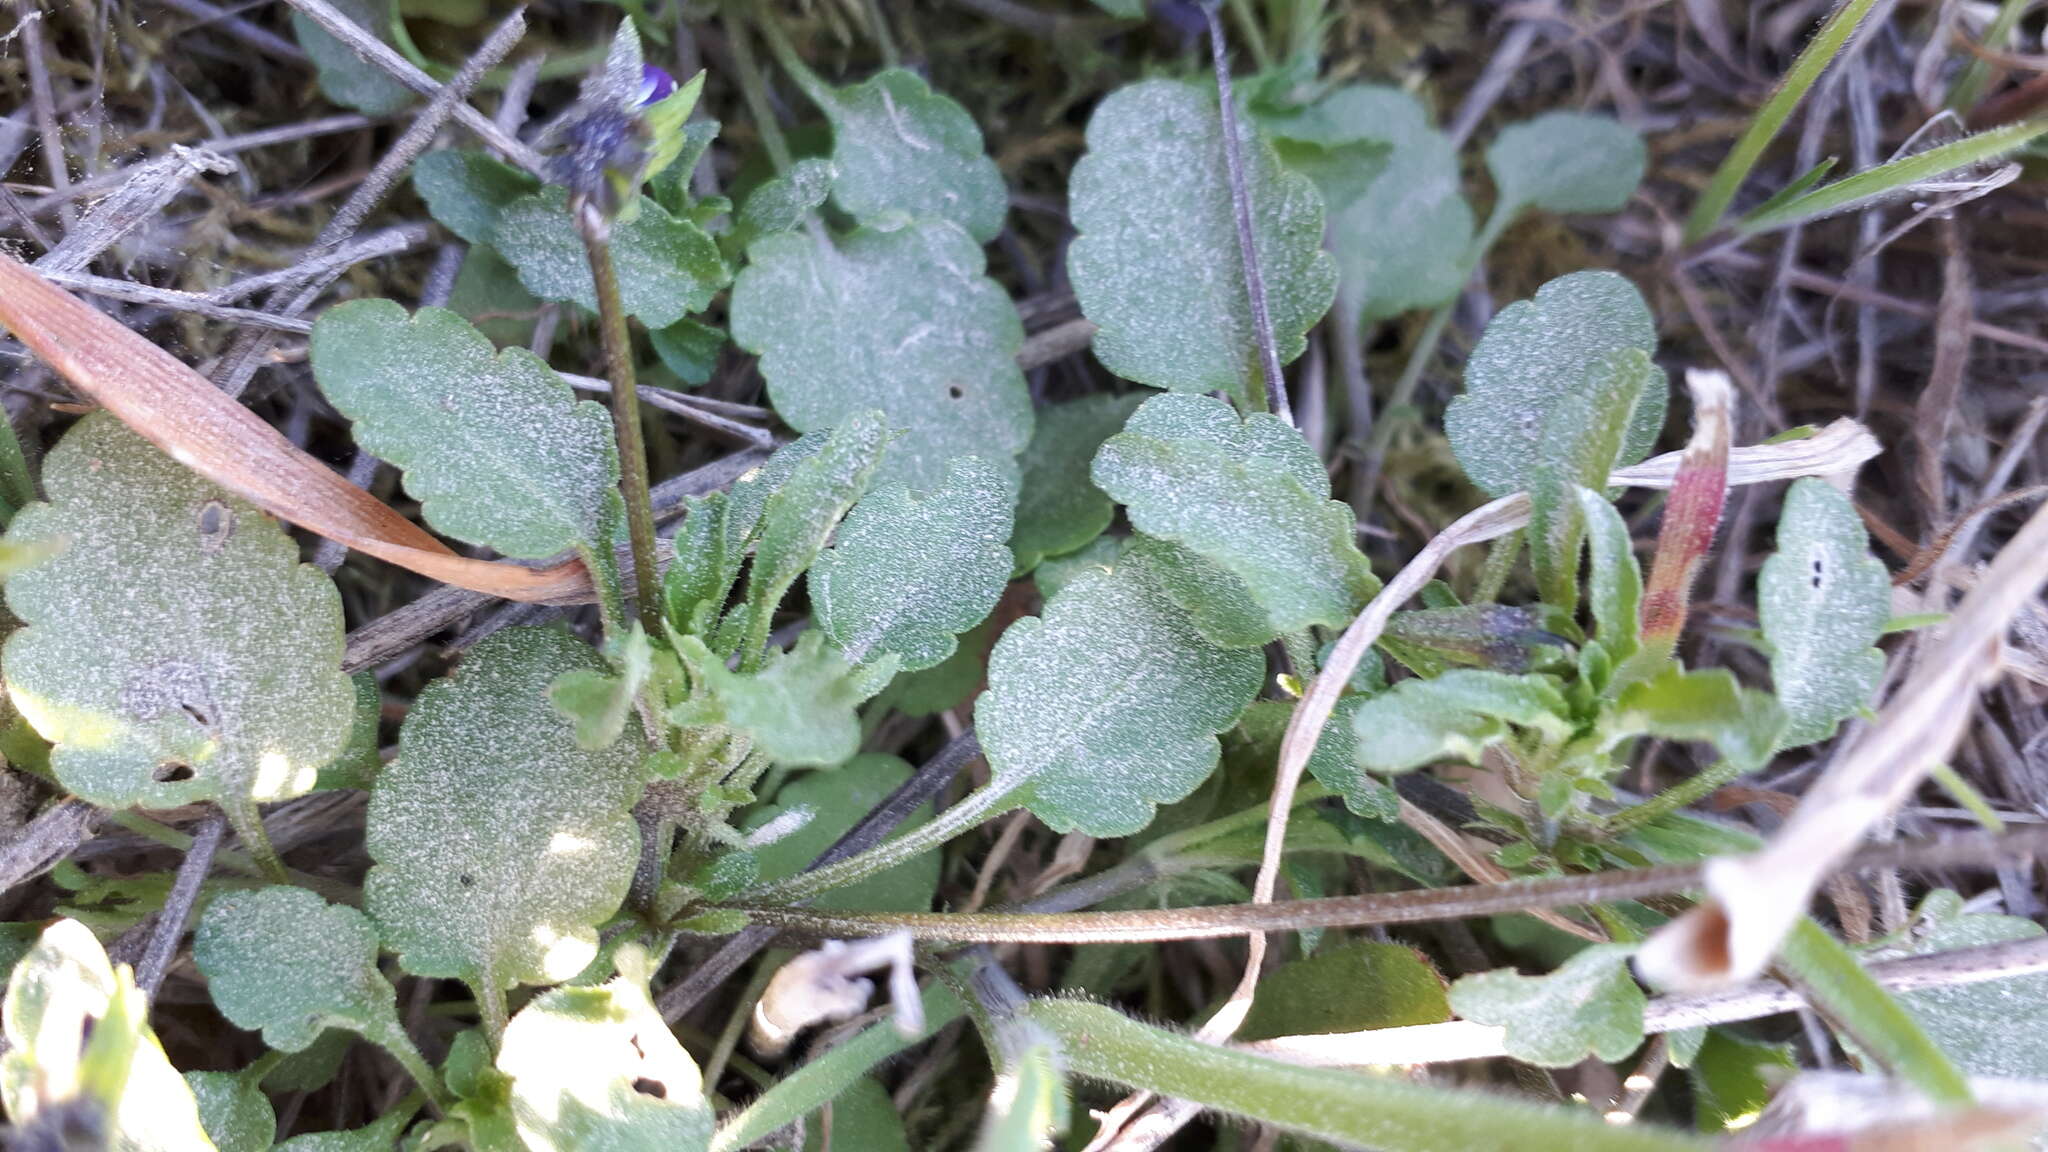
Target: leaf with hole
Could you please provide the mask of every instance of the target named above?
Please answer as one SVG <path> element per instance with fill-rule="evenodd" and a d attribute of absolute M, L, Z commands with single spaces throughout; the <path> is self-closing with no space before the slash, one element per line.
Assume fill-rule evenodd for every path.
<path fill-rule="evenodd" d="M 1069 186 L 1071 220 L 1079 234 L 1068 250 L 1068 268 L 1083 314 L 1099 326 L 1092 345 L 1097 359 L 1118 376 L 1157 388 L 1198 393 L 1221 390 L 1243 405 L 1264 394 L 1261 354 L 1247 294 L 1220 118 L 1212 90 L 1172 80 L 1153 79 L 1126 86 L 1103 100 L 1088 123 L 1086 155 L 1076 164 Z M 1303 352 L 1307 331 L 1330 308 L 1336 283 L 1335 263 L 1322 249 L 1324 223 L 1321 198 L 1308 178 L 1284 168 L 1249 119 L 1240 118 L 1240 135 L 1256 252 L 1267 297 L 1272 336 L 1283 364 Z"/>
<path fill-rule="evenodd" d="M 807 90 L 833 126 L 832 197 L 836 205 L 863 224 L 881 224 L 895 217 L 944 219 L 958 225 L 979 243 L 988 243 L 1001 231 L 1009 196 L 995 163 L 984 153 L 981 133 L 966 110 L 948 96 L 933 91 L 923 78 L 906 69 L 890 68 L 858 84 L 834 89 L 808 78 Z"/>
<path fill-rule="evenodd" d="M 1021 619 L 1005 632 L 989 660 L 989 688 L 976 707 L 976 725 L 993 772 L 993 787 L 1010 790 L 1042 820 L 1061 833 L 1076 830 L 1098 837 L 1131 835 L 1149 823 L 1156 805 L 1182 799 L 1210 775 L 1220 755 L 1217 734 L 1231 727 L 1256 693 L 1264 673 L 1264 658 L 1257 650 L 1220 648 L 1203 639 L 1149 571 L 1127 562 L 1112 571 L 1084 570 L 1047 603 L 1042 617 Z"/>
<path fill-rule="evenodd" d="M 1013 494 L 1001 471 L 976 457 L 960 457 L 950 463 L 944 484 L 923 499 L 897 484 L 872 493 L 856 504 L 840 527 L 833 548 L 819 556 L 809 571 L 808 584 L 815 620 L 850 663 L 865 664 L 888 654 L 898 657 L 900 671 L 916 671 L 941 663 L 954 649 L 955 637 L 986 618 L 1006 587 L 1014 559 L 1003 542 L 1011 532 Z"/>
<path fill-rule="evenodd" d="M 316 379 L 327 398 L 354 422 L 353 433 L 361 447 L 403 469 L 406 490 L 419 501 L 428 523 L 443 533 L 520 559 L 541 559 L 573 547 L 588 551 L 610 548 L 619 470 L 609 414 L 596 402 L 580 401 L 543 360 L 518 347 L 500 351 L 456 313 L 428 306 L 408 317 L 402 307 L 386 299 L 339 304 L 320 316 L 311 341 L 311 359 Z"/>
<path fill-rule="evenodd" d="M 364 885 L 365 905 L 408 973 L 465 980 L 502 1021 L 505 988 L 558 982 L 579 973 L 597 953 L 596 925 L 616 911 L 625 896 L 638 853 L 640 834 L 629 813 L 641 791 L 640 750 L 627 740 L 596 753 L 577 746 L 573 723 L 550 705 L 546 691 L 564 672 L 605 668 L 598 654 L 562 631 L 519 627 L 496 632 L 471 649 L 456 672 L 421 691 L 401 730 L 398 756 L 378 780 L 367 812 L 366 843 L 373 862 Z"/>
<path fill-rule="evenodd" d="M 1241 582 L 1263 612 L 1270 637 L 1316 625 L 1341 628 L 1379 588 L 1367 560 L 1354 544 L 1356 516 L 1347 506 L 1329 499 L 1329 483 L 1320 460 L 1299 433 L 1278 418 L 1261 412 L 1242 419 L 1225 403 L 1209 397 L 1166 395 L 1149 399 L 1099 451 L 1092 471 L 1097 484 L 1124 506 L 1137 529 L 1192 551 Z"/>
<path fill-rule="evenodd" d="M 1067 555 L 1083 547 L 1109 527 L 1114 517 L 1114 502 L 1091 481 L 1090 466 L 1102 442 L 1117 432 L 1146 396 L 1137 394 L 1093 395 L 1040 408 L 1032 438 L 1021 459 L 1022 481 L 1010 543 L 1019 572 L 1031 571 L 1045 558 Z"/>
<path fill-rule="evenodd" d="M 1619 212 L 1641 181 L 1646 163 L 1646 148 L 1639 134 L 1609 117 L 1572 111 L 1552 111 L 1503 129 L 1486 150 L 1486 161 L 1500 199 L 1494 213 L 1501 218 L 1531 208 L 1562 214 Z"/>
<path fill-rule="evenodd" d="M 748 266 L 734 283 L 731 329 L 736 344 L 760 355 L 769 395 L 779 415 L 800 432 L 833 427 L 858 412 L 879 407 L 899 436 L 876 481 L 928 492 L 942 483 L 947 462 L 959 455 L 981 456 L 1015 480 L 1015 457 L 1028 443 L 1032 427 L 1031 401 L 1016 360 L 1023 329 L 1008 295 L 984 274 L 983 254 L 968 235 L 946 221 L 918 220 L 890 232 L 865 228 L 835 239 L 819 229 L 774 234 L 753 242 Z"/>
<path fill-rule="evenodd" d="M 609 240 L 624 310 L 652 329 L 666 328 L 689 314 L 705 311 L 715 294 L 731 280 L 731 272 L 713 239 L 696 223 L 673 216 L 657 203 L 641 197 L 637 215 L 615 222 Z M 549 187 L 500 207 L 490 243 L 514 265 L 525 288 L 542 299 L 571 302 L 595 313 L 598 303 L 587 252 L 569 211 L 564 189 Z"/>
<path fill-rule="evenodd" d="M 1544 1067 L 1570 1067 L 1592 1055 L 1611 1062 L 1628 1056 L 1642 1041 L 1646 998 L 1627 970 L 1632 945 L 1608 944 L 1584 948 L 1549 974 L 1531 977 L 1506 969 L 1460 977 L 1450 988 L 1450 1005 L 1460 1016 L 1473 1022 L 1505 1028 L 1504 1049 L 1511 1057 Z"/>
<path fill-rule="evenodd" d="M 1848 498 L 1822 479 L 1808 478 L 1795 481 L 1786 494 L 1777 534 L 1777 551 L 1765 560 L 1758 581 L 1758 607 L 1763 634 L 1770 646 L 1773 689 L 1789 720 L 1781 739 L 1787 748 L 1829 740 L 1839 724 L 1869 702 L 1884 671 L 1885 655 L 1874 647 L 1891 614 L 1890 584 L 1884 566 L 1869 554 L 1865 528 Z"/>
<path fill-rule="evenodd" d="M 1552 678 L 1539 674 L 1511 675 L 1484 669 L 1454 669 L 1432 679 L 1411 678 L 1396 684 L 1392 690 L 1366 699 L 1353 715 L 1358 764 L 1367 770 L 1385 774 L 1406 772 L 1443 758 L 1478 764 L 1486 746 L 1507 739 L 1509 725 L 1535 730 L 1554 740 L 1569 735 L 1568 704 Z"/>
<path fill-rule="evenodd" d="M 1546 419 L 1560 397 L 1577 389 L 1609 357 L 1630 349 L 1654 353 L 1657 333 L 1649 309 L 1632 283 L 1611 272 L 1572 273 L 1543 285 L 1532 300 L 1519 301 L 1501 310 L 1488 324 L 1466 365 L 1464 393 L 1451 402 L 1444 416 L 1445 431 L 1461 466 L 1478 487 L 1498 498 L 1533 486 Z M 1653 368 L 1636 406 L 1618 463 L 1632 464 L 1647 455 L 1663 425 L 1669 390 L 1662 371 Z"/>
<path fill-rule="evenodd" d="M 4 656 L 8 692 L 16 709 L 53 745 L 49 765 L 65 788 L 106 807 L 168 808 L 208 800 L 218 803 L 259 856 L 269 855 L 256 804 L 303 795 L 347 744 L 356 692 L 341 668 L 343 622 L 340 598 L 326 573 L 299 562 L 299 547 L 275 522 L 172 460 L 107 413 L 81 419 L 47 456 L 42 475 L 49 499 L 17 514 L 5 536 L 9 544 L 62 549 L 6 582 L 7 605 L 26 624 L 7 638 Z"/>

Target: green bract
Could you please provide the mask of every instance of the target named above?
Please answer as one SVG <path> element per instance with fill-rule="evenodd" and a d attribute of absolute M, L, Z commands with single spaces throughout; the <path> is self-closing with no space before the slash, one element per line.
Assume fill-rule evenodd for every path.
<path fill-rule="evenodd" d="M 1069 189 L 1071 221 L 1079 234 L 1068 250 L 1068 267 L 1083 313 L 1100 327 L 1092 343 L 1096 357 L 1115 374 L 1152 387 L 1197 393 L 1221 390 L 1243 404 L 1262 394 L 1260 355 L 1247 297 L 1216 99 L 1210 90 L 1164 79 L 1135 83 L 1112 94 L 1098 106 L 1088 125 L 1088 152 L 1075 166 Z M 1322 249 L 1324 219 L 1320 197 L 1308 178 L 1285 169 L 1248 119 L 1240 123 L 1256 250 L 1267 294 L 1273 335 L 1283 364 L 1302 353 L 1306 332 L 1329 309 L 1336 284 L 1335 264 Z"/>
<path fill-rule="evenodd" d="M 112 417 L 99 413 L 80 421 L 46 457 L 42 476 L 49 499 L 17 514 L 5 538 L 13 546 L 51 546 L 55 555 L 11 577 L 6 588 L 9 607 L 26 625 L 7 639 L 4 655 L 8 693 L 15 707 L 53 745 L 49 764 L 65 787 L 105 806 L 165 808 L 211 799 L 228 813 L 240 837 L 268 853 L 255 805 L 309 792 L 320 768 L 341 753 L 349 736 L 356 692 L 340 668 L 343 642 L 341 600 L 324 572 L 299 562 L 298 546 L 268 517 L 172 460 Z"/>

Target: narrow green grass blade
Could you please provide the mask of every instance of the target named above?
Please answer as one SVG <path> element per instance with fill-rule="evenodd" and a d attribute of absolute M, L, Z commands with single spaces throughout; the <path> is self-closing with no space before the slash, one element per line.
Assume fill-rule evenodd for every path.
<path fill-rule="evenodd" d="M 1946 102 L 1946 107 L 1960 113 L 1967 113 L 1978 101 L 1991 78 L 1993 66 L 1989 60 L 1979 56 L 1972 60 L 1956 83 Z M 1984 32 L 1982 43 L 1986 49 L 1999 50 L 2006 46 L 2020 17 L 2029 6 L 2031 0 L 2004 0 L 1997 13 Z"/>
<path fill-rule="evenodd" d="M 1688 219 L 1684 239 L 1688 244 L 1700 239 L 1719 225 L 1738 191 L 1767 146 L 1872 9 L 1877 0 L 1846 0 L 1804 49 L 1721 164 Z"/>
<path fill-rule="evenodd" d="M 1851 175 L 1768 211 L 1757 212 L 1739 224 L 1739 231 L 1749 235 L 1776 230 L 1821 217 L 1836 214 L 1900 193 L 1915 184 L 1994 159 L 2048 132 L 2048 117 L 1998 127 Z"/>
<path fill-rule="evenodd" d="M 1972 1103 L 1971 1091 L 1963 1076 L 1891 994 L 1874 981 L 1847 948 L 1809 918 L 1798 920 L 1781 946 L 1777 958 L 1820 1011 L 1882 1065 L 1912 1083 L 1939 1105 L 1958 1106 Z"/>

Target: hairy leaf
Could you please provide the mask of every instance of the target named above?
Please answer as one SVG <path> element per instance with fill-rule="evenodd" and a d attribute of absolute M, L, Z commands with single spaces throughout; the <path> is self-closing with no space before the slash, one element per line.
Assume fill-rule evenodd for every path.
<path fill-rule="evenodd" d="M 1078 830 L 1099 837 L 1130 835 L 1150 822 L 1155 805 L 1182 799 L 1207 777 L 1220 757 L 1216 735 L 1231 726 L 1257 691 L 1265 668 L 1258 651 L 1222 649 L 1203 639 L 1147 570 L 1127 562 L 1112 571 L 1084 570 L 1047 604 L 1042 617 L 1022 619 L 1008 629 L 991 654 L 988 689 L 977 706 L 975 723 L 999 787 L 1012 788 L 1039 818 L 1060 832 Z"/>
<path fill-rule="evenodd" d="M 664 366 L 688 385 L 701 385 L 709 381 L 717 367 L 719 355 L 726 342 L 726 334 L 719 329 L 687 317 L 665 328 L 652 329 L 649 333 L 649 343 Z"/>
<path fill-rule="evenodd" d="M 1759 579 L 1759 612 L 1764 636 L 1771 646 L 1773 688 L 1789 719 L 1781 741 L 1790 748 L 1830 739 L 1840 722 L 1868 703 L 1884 670 L 1884 654 L 1874 647 L 1890 615 L 1890 587 L 1884 566 L 1868 554 L 1866 531 L 1848 498 L 1821 479 L 1796 480 L 1787 493 L 1778 529 L 1776 553 L 1765 561 Z"/>
<path fill-rule="evenodd" d="M 763 806 L 746 821 L 745 830 L 751 832 L 791 812 L 807 809 L 813 814 L 803 826 L 777 840 L 753 848 L 761 881 L 771 881 L 798 874 L 913 774 L 909 765 L 895 756 L 866 754 L 856 756 L 832 771 L 798 775 L 776 793 L 773 804 Z M 917 856 L 866 880 L 828 891 L 811 902 L 814 907 L 842 910 L 893 911 L 929 911 L 940 877 L 940 855 L 935 852 Z M 899 826 L 899 832 L 913 829 L 929 821 L 933 808 L 926 804 Z"/>
<path fill-rule="evenodd" d="M 550 629 L 508 628 L 486 638 L 469 652 L 455 674 L 423 689 L 402 727 L 398 757 L 381 775 L 368 808 L 366 843 L 374 863 L 365 881 L 365 905 L 408 972 L 465 980 L 483 997 L 502 1003 L 502 990 L 520 983 L 552 983 L 574 976 L 596 955 L 596 928 L 624 899 L 638 853 L 639 833 L 629 813 L 641 790 L 640 752 L 628 741 L 596 753 L 577 747 L 573 725 L 547 702 L 547 688 L 566 671 L 604 668 L 600 656 L 572 637 Z"/>
<path fill-rule="evenodd" d="M 1550 281 L 1530 300 L 1513 303 L 1492 317 L 1466 364 L 1465 393 L 1451 401 L 1444 418 L 1445 429 L 1461 466 L 1476 485 L 1495 497 L 1530 488 L 1533 482 L 1546 420 L 1559 398 L 1576 390 L 1608 357 L 1631 348 L 1654 353 L 1657 333 L 1646 303 L 1630 282 L 1610 272 L 1578 272 Z M 1662 372 L 1653 368 L 1634 412 L 1618 463 L 1631 464 L 1648 454 L 1663 424 L 1669 391 Z"/>
<path fill-rule="evenodd" d="M 1643 1039 L 1645 996 L 1629 975 L 1628 962 L 1632 946 L 1613 944 L 1586 947 L 1546 976 L 1530 977 L 1505 969 L 1461 977 L 1450 988 L 1450 1005 L 1464 1019 L 1505 1028 L 1504 1049 L 1514 1058 L 1546 1067 L 1570 1067 L 1593 1054 L 1606 1061 L 1620 1060 L 1633 1052 Z"/>
<path fill-rule="evenodd" d="M 2036 1080 L 2048 1062 L 2048 977 L 2037 973 L 1984 982 L 1922 989 L 1896 994 L 1901 1005 L 1937 1045 L 1968 1075 Z M 1918 910 L 1919 929 L 1899 949 L 1885 948 L 1884 954 L 1924 955 L 2042 937 L 2044 930 L 2031 919 L 1987 913 L 1966 914 L 1957 894 L 1943 889 L 1927 897 Z"/>
<path fill-rule="evenodd" d="M 1485 747 L 1506 738 L 1508 724 L 1539 730 L 1555 738 L 1569 733 L 1566 701 L 1550 677 L 1534 674 L 1511 675 L 1484 669 L 1453 669 L 1433 679 L 1406 679 L 1387 692 L 1365 699 L 1353 716 L 1358 764 L 1367 770 L 1382 773 L 1403 773 L 1440 759 L 1453 758 L 1476 764 Z"/>
<path fill-rule="evenodd" d="M 968 234 L 944 221 L 918 220 L 890 232 L 865 228 L 834 240 L 819 229 L 769 235 L 756 241 L 733 290 L 731 328 L 735 343 L 762 356 L 761 367 L 776 412 L 800 432 L 833 427 L 857 412 L 879 407 L 901 434 L 876 480 L 928 491 L 942 483 L 947 460 L 960 455 L 977 455 L 1015 478 L 1014 459 L 1031 437 L 1030 397 L 1015 361 L 1023 330 L 1008 296 L 984 272 L 983 254 Z"/>
<path fill-rule="evenodd" d="M 784 765 L 825 767 L 844 762 L 857 752 L 862 731 L 856 709 L 894 674 L 895 660 L 887 657 L 867 668 L 853 669 L 837 651 L 826 647 L 824 634 L 814 630 L 805 632 L 789 652 L 773 652 L 759 672 L 735 673 L 695 638 L 685 638 L 683 651 L 711 691 L 712 704 L 700 699 L 686 702 L 670 712 L 673 720 L 686 724 L 724 723 L 747 733 L 755 749 Z"/>
<path fill-rule="evenodd" d="M 1071 219 L 1079 234 L 1068 251 L 1068 268 L 1083 313 L 1100 327 L 1092 343 L 1097 358 L 1116 375 L 1153 387 L 1197 393 L 1222 390 L 1243 404 L 1260 394 L 1259 344 L 1251 316 L 1215 97 L 1211 89 L 1155 78 L 1124 87 L 1102 101 L 1087 126 L 1088 153 L 1076 164 L 1069 186 Z M 1309 179 L 1284 168 L 1248 119 L 1240 131 L 1253 218 L 1254 244 L 1267 294 L 1273 336 L 1283 364 L 1302 353 L 1306 333 L 1330 307 L 1337 279 L 1333 260 L 1322 249 L 1324 219 L 1319 196 Z"/>
<path fill-rule="evenodd" d="M 1198 632 L 1209 642 L 1228 648 L 1259 648 L 1281 634 L 1249 584 L 1243 578 L 1189 548 L 1175 542 L 1139 534 L 1124 540 L 1121 555 L 1143 564 L 1175 603 L 1185 611 Z"/>
<path fill-rule="evenodd" d="M 952 460 L 943 485 L 922 500 L 902 486 L 890 486 L 863 499 L 846 517 L 832 549 L 816 559 L 808 578 L 812 608 L 819 625 L 851 663 L 862 664 L 889 653 L 899 658 L 901 670 L 915 671 L 941 663 L 953 650 L 956 636 L 984 619 L 1001 596 L 1014 562 L 1003 542 L 1011 532 L 1011 491 L 1000 470 L 974 456 Z"/>
<path fill-rule="evenodd" d="M 427 306 L 409 318 L 399 305 L 383 299 L 339 304 L 322 315 L 312 336 L 311 355 L 317 381 L 334 406 L 355 422 L 353 433 L 361 447 L 405 470 L 405 484 L 432 526 L 450 536 L 518 558 L 542 559 L 572 547 L 610 548 L 607 519 L 616 503 L 618 463 L 609 415 L 601 405 L 578 399 L 542 360 L 521 348 L 495 351 L 489 341 L 454 312 Z"/>
<path fill-rule="evenodd" d="M 195 1099 L 203 1129 L 219 1152 L 269 1152 L 276 1139 L 277 1121 L 273 1107 L 258 1083 L 237 1073 L 210 1071 L 184 1072 L 184 1078 Z"/>
<path fill-rule="evenodd" d="M 1183 546 L 1240 580 L 1263 611 L 1272 634 L 1296 631 L 1313 624 L 1340 628 L 1380 586 L 1354 543 L 1355 513 L 1328 497 L 1329 481 L 1311 446 L 1288 424 L 1263 412 L 1241 420 L 1226 403 L 1209 397 L 1166 395 L 1148 400 L 1099 451 L 1092 471 L 1097 484 L 1126 507 L 1133 524 L 1145 533 Z"/>
<path fill-rule="evenodd" d="M 1010 1021 L 998 1036 L 1003 1041 L 1000 1064 L 974 1152 L 1038 1152 L 1055 1146 L 1054 1136 L 1069 1130 L 1070 1095 L 1060 1043 L 1038 1026 Z"/>
<path fill-rule="evenodd" d="M 1620 211 L 1640 183 L 1646 163 L 1646 150 L 1640 135 L 1609 117 L 1566 110 L 1549 112 L 1503 129 L 1487 149 L 1486 160 L 1500 198 L 1496 213 L 1534 208 L 1557 213 L 1603 213 Z"/>
<path fill-rule="evenodd" d="M 1662 386 L 1661 374 L 1641 349 L 1626 348 L 1597 360 L 1586 375 L 1555 397 L 1543 420 L 1530 487 L 1531 515 L 1527 532 L 1539 592 L 1546 603 L 1570 612 L 1577 608 L 1579 563 L 1585 520 L 1576 492 L 1584 486 L 1603 487 L 1623 448 L 1624 437 L 1648 386 Z"/>
<path fill-rule="evenodd" d="M 441 149 L 427 153 L 413 164 L 413 185 L 436 220 L 472 246 L 491 244 L 499 215 L 506 206 L 541 189 L 540 181 L 527 173 L 475 150 Z"/>
<path fill-rule="evenodd" d="M 744 251 L 756 239 L 765 235 L 793 230 L 827 199 L 832 190 L 835 171 L 831 162 L 815 157 L 808 157 L 796 161 L 787 172 L 765 180 L 750 193 L 739 212 L 729 241 L 735 250 Z"/>
<path fill-rule="evenodd" d="M 754 561 L 748 577 L 746 600 L 757 637 L 765 637 L 767 620 L 791 586 L 818 557 L 833 529 L 863 495 L 884 461 L 889 438 L 881 413 L 871 410 L 855 414 L 833 432 L 814 454 L 799 461 L 763 504 Z M 755 656 L 751 648 L 742 658 L 750 666 Z"/>
<path fill-rule="evenodd" d="M 1786 722 L 1786 713 L 1770 695 L 1741 687 L 1727 669 L 1684 670 L 1671 663 L 1655 678 L 1630 684 L 1616 700 L 1611 741 L 1626 735 L 1649 733 L 1669 739 L 1711 741 L 1724 757 L 1748 771 L 1761 767 L 1773 755 Z"/>
<path fill-rule="evenodd" d="M 691 220 L 674 217 L 658 203 L 642 197 L 637 215 L 615 223 L 609 240 L 624 309 L 651 328 L 666 328 L 690 313 L 703 311 L 732 275 L 714 240 Z M 517 268 L 522 285 L 539 298 L 575 303 L 594 312 L 597 308 L 596 289 L 585 248 L 568 209 L 565 189 L 549 187 L 500 207 L 490 242 Z"/>
<path fill-rule="evenodd" d="M 1001 231 L 1009 196 L 996 165 L 984 154 L 982 135 L 967 112 L 948 96 L 933 91 L 922 77 L 902 68 L 890 68 L 861 83 L 841 89 L 815 85 L 810 90 L 833 126 L 833 202 L 863 224 L 878 224 L 897 216 L 943 219 L 958 225 L 979 243 L 988 243 Z"/>
<path fill-rule="evenodd" d="M 53 747 L 49 764 L 64 787 L 105 806 L 167 808 L 210 799 L 226 810 L 243 840 L 266 847 L 255 805 L 304 794 L 349 738 L 356 692 L 340 668 L 344 625 L 339 596 L 324 572 L 299 562 L 299 548 L 275 522 L 172 460 L 107 413 L 82 419 L 46 457 L 42 478 L 51 502 L 32 505 L 14 517 L 5 539 L 11 545 L 62 549 L 6 582 L 8 606 L 26 624 L 6 639 L 4 659 L 11 702 Z"/>
<path fill-rule="evenodd" d="M 1286 1035 L 1323 1034 L 1437 1023 L 1451 1018 L 1443 978 L 1421 953 L 1405 945 L 1371 940 L 1356 940 L 1280 966 L 1262 980 L 1258 994 L 1238 1036 L 1247 1041 Z"/>
<path fill-rule="evenodd" d="M 1638 613 L 1644 584 L 1626 523 L 1612 505 L 1599 491 L 1580 486 L 1575 493 L 1586 527 L 1591 570 L 1588 597 L 1599 643 L 1616 665 L 1627 659 L 1637 647 L 1639 624 Z"/>
<path fill-rule="evenodd" d="M 1115 512 L 1111 499 L 1093 484 L 1089 468 L 1102 442 L 1117 432 L 1144 398 L 1144 394 L 1091 395 L 1040 409 L 1033 436 L 1021 459 L 1022 479 L 1011 544 L 1019 572 L 1034 570 L 1042 559 L 1070 554 L 1096 538 L 1111 524 Z"/>
<path fill-rule="evenodd" d="M 580 669 L 563 674 L 549 688 L 549 698 L 561 712 L 575 722 L 577 744 L 588 751 L 602 751 L 622 736 L 638 695 L 647 684 L 653 672 L 653 648 L 639 621 L 634 621 L 623 641 L 607 650 L 615 652 L 612 669 L 604 672 Z"/>

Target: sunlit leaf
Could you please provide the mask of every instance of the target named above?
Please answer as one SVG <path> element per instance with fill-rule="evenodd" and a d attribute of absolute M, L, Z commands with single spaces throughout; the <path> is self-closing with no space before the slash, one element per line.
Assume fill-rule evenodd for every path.
<path fill-rule="evenodd" d="M 1585 948 L 1547 975 L 1531 977 L 1506 969 L 1460 977 L 1450 988 L 1450 1006 L 1464 1019 L 1505 1028 L 1504 1048 L 1511 1057 L 1546 1067 L 1570 1067 L 1592 1055 L 1611 1062 L 1626 1057 L 1642 1042 L 1646 997 L 1628 973 L 1630 946 L 1609 944 Z"/>

